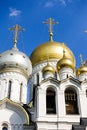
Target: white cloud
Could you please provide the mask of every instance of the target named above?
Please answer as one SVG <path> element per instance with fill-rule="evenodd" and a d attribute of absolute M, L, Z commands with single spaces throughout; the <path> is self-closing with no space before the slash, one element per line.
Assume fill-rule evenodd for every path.
<path fill-rule="evenodd" d="M 66 0 L 59 0 L 59 1 L 62 5 L 66 6 Z"/>
<path fill-rule="evenodd" d="M 53 7 L 55 4 L 51 1 L 47 1 L 44 5 L 44 7 Z"/>
<path fill-rule="evenodd" d="M 10 7 L 9 10 L 10 11 L 9 16 L 11 17 L 15 17 L 20 15 L 21 14 L 21 10 L 18 10 L 15 8 Z"/>
<path fill-rule="evenodd" d="M 67 6 L 67 5 L 75 3 L 77 1 L 79 2 L 80 0 L 41 0 L 43 1 L 39 4 L 42 5 L 47 8 L 53 7 L 59 5 L 63 6 Z"/>
<path fill-rule="evenodd" d="M 60 4 L 66 6 L 70 4 L 72 4 L 76 2 L 77 1 L 79 2 L 80 0 L 56 0 L 59 1 Z"/>

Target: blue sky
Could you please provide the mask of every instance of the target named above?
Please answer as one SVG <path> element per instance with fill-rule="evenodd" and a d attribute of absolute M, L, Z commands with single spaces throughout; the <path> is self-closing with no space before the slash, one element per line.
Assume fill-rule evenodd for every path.
<path fill-rule="evenodd" d="M 13 45 L 13 33 L 10 31 L 8 31 L 8 28 L 14 26 L 15 24 L 19 24 L 21 26 L 25 28 L 25 30 L 24 32 L 19 34 L 18 46 L 19 50 L 20 50 L 27 54 L 27 56 L 30 56 L 31 52 L 39 45 L 49 40 L 48 28 L 46 25 L 42 24 L 42 22 L 51 17 L 52 18 L 59 22 L 59 24 L 54 26 L 54 35 L 53 37 L 54 41 L 63 42 L 72 50 L 76 58 L 77 63 L 77 67 L 79 67 L 80 62 L 79 55 L 81 54 L 83 55 L 83 59 L 84 61 L 87 57 L 87 33 L 83 33 L 85 32 L 83 31 L 87 29 L 87 0 L 0 0 L 0 53 L 1 53 L 6 50 L 11 48 Z"/>

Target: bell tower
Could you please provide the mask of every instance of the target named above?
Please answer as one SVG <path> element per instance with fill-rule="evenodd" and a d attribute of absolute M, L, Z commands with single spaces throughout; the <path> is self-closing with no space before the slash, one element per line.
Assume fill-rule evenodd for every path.
<path fill-rule="evenodd" d="M 79 90 L 79 81 L 78 84 L 76 80 L 75 63 L 75 58 L 71 50 L 63 43 L 61 43 L 53 41 L 53 31 L 52 26 L 54 24 L 58 24 L 51 18 L 44 22 L 44 23 L 49 25 L 49 32 L 50 40 L 47 42 L 42 44 L 33 51 L 30 57 L 33 67 L 32 76 L 31 74 L 30 83 L 30 96 L 31 102 L 30 102 L 32 117 L 32 119 L 35 123 L 36 121 L 37 129 L 38 130 L 44 130 L 42 129 L 49 130 L 70 130 L 72 129 L 72 125 L 74 122 L 79 123 L 79 114 L 80 110 L 78 108 L 79 99 L 77 97 L 77 93 Z M 36 55 L 36 59 L 35 57 Z"/>

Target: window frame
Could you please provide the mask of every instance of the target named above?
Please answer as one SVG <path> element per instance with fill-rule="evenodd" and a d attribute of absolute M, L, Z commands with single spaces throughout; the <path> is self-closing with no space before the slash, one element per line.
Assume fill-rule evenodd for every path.
<path fill-rule="evenodd" d="M 65 104 L 66 114 L 69 115 L 78 115 L 79 114 L 78 101 L 77 91 L 74 89 L 76 88 L 74 88 L 70 86 L 71 87 L 67 87 L 65 90 L 64 94 L 65 100 Z M 66 98 L 66 96 L 67 96 L 67 97 Z M 70 96 L 70 97 L 69 98 L 69 96 Z"/>
<path fill-rule="evenodd" d="M 8 124 L 7 123 L 3 123 L 2 126 L 2 130 L 9 130 L 8 129 Z M 5 128 L 6 128 L 7 129 L 5 129 Z"/>
<path fill-rule="evenodd" d="M 48 88 L 46 89 L 46 114 L 52 115 L 51 114 L 56 114 L 56 92 L 54 88 L 49 86 Z M 51 103 L 52 103 L 50 107 L 48 108 L 48 106 L 47 105 L 50 105 L 48 104 L 49 101 L 47 101 L 47 100 L 49 100 L 50 97 L 51 97 Z M 52 95 L 48 95 L 49 92 L 50 92 L 50 94 L 53 94 L 54 97 L 51 97 Z M 47 92 L 48 90 L 49 92 Z M 49 98 L 47 99 L 47 98 Z M 54 106 L 52 107 L 52 106 Z M 52 93 L 51 92 L 52 92 Z M 54 101 L 54 102 L 53 102 Z M 52 102 L 53 102 L 53 103 Z M 53 104 L 53 105 L 52 104 Z M 49 109 L 49 110 L 48 110 Z M 53 109 L 53 110 L 52 110 Z M 53 111 L 53 112 L 52 112 Z"/>

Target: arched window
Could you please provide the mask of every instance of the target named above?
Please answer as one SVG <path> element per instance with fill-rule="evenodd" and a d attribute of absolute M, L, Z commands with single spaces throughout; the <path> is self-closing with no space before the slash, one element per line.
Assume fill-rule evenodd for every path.
<path fill-rule="evenodd" d="M 8 130 L 8 125 L 5 123 L 3 123 L 2 128 L 2 130 Z"/>
<path fill-rule="evenodd" d="M 49 114 L 55 114 L 56 113 L 56 109 L 55 96 L 55 92 L 52 88 L 48 88 L 46 92 L 46 113 Z"/>
<path fill-rule="evenodd" d="M 8 128 L 7 127 L 3 127 L 2 130 L 8 130 Z"/>
<path fill-rule="evenodd" d="M 76 89 L 74 89 L 70 87 L 66 89 L 65 92 L 65 100 L 66 110 L 66 114 L 78 114 L 78 107 L 77 94 L 75 90 Z"/>

